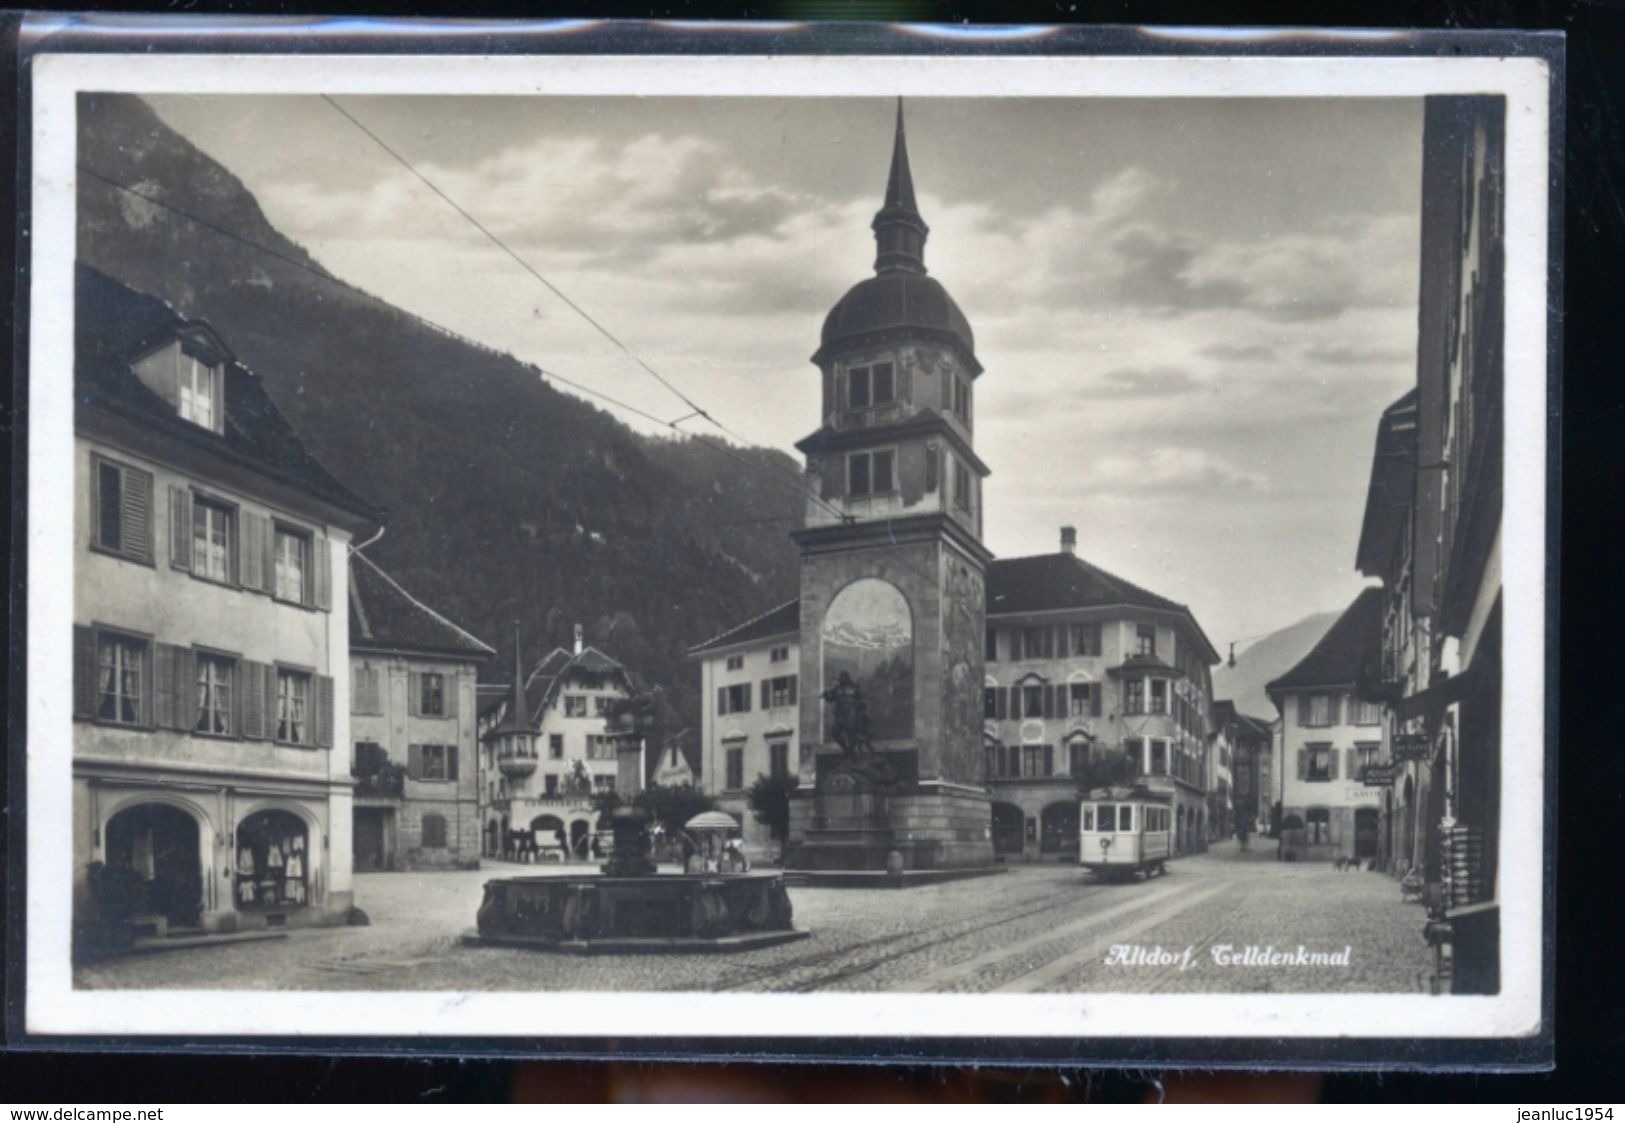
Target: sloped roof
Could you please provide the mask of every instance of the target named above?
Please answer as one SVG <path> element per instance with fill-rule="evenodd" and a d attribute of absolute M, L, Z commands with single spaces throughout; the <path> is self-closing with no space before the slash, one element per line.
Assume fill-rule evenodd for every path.
<path fill-rule="evenodd" d="M 350 490 L 317 461 L 272 401 L 260 378 L 230 356 L 229 346 L 201 321 L 188 321 L 160 299 L 138 292 L 88 266 L 78 264 L 75 281 L 75 415 L 96 410 L 138 422 L 143 427 L 298 488 L 372 525 L 383 522 L 383 513 Z M 155 349 L 184 336 L 195 339 L 205 336 L 225 350 L 223 433 L 216 433 L 182 418 L 170 404 L 144 384 L 131 368 L 134 362 Z"/>
<path fill-rule="evenodd" d="M 1413 387 L 1385 410 L 1379 422 L 1367 498 L 1355 566 L 1365 576 L 1384 577 L 1406 519 L 1415 505 L 1418 391 Z"/>
<path fill-rule="evenodd" d="M 689 649 L 691 656 L 741 643 L 800 632 L 800 599 L 793 599 Z"/>
<path fill-rule="evenodd" d="M 988 568 L 986 613 L 988 617 L 1063 609 L 1116 606 L 1139 607 L 1185 615 L 1201 642 L 1208 647 L 1212 663 L 1219 657 L 1187 606 L 1158 595 L 1106 571 L 1071 553 L 1056 553 L 995 560 Z"/>
<path fill-rule="evenodd" d="M 369 558 L 353 552 L 350 556 L 349 610 L 351 643 L 354 648 L 419 651 L 462 655 L 481 661 L 495 654 L 494 649 L 414 598 Z"/>
<path fill-rule="evenodd" d="M 701 776 L 701 740 L 700 731 L 692 727 L 687 727 L 666 738 L 659 754 L 651 753 L 646 760 L 646 783 L 651 783 L 663 765 L 663 761 L 673 748 L 677 749 L 698 784 Z"/>
<path fill-rule="evenodd" d="M 532 718 L 539 724 L 543 713 L 556 697 L 560 686 L 574 672 L 596 675 L 619 676 L 629 691 L 636 686 L 633 677 L 621 663 L 594 647 L 586 646 L 579 654 L 572 654 L 561 647 L 556 648 L 541 659 L 525 678 L 524 688 L 531 700 Z"/>
<path fill-rule="evenodd" d="M 1266 685 L 1266 691 L 1273 695 L 1282 691 L 1323 687 L 1352 686 L 1359 680 L 1362 660 L 1380 644 L 1383 591 L 1377 587 L 1368 587 L 1361 592 L 1315 646 L 1289 671 Z"/>

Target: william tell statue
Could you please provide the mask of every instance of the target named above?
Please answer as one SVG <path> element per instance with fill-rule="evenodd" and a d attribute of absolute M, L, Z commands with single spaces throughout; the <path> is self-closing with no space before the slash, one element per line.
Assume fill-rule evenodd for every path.
<path fill-rule="evenodd" d="M 840 748 L 845 759 L 854 760 L 870 752 L 868 707 L 861 690 L 844 669 L 839 674 L 836 684 L 822 693 L 821 699 L 834 707 L 831 737 Z"/>

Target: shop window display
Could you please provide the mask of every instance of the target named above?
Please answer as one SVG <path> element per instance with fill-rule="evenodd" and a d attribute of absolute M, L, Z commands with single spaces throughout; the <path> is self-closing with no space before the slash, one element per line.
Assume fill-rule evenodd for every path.
<path fill-rule="evenodd" d="M 303 822 L 289 812 L 265 811 L 248 817 L 239 824 L 236 836 L 235 900 L 239 909 L 303 907 L 309 902 L 310 856 L 307 831 Z"/>

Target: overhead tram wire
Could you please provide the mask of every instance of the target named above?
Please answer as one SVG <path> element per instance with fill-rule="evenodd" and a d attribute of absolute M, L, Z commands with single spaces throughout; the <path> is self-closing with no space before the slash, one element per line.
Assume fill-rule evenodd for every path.
<path fill-rule="evenodd" d="M 189 211 L 123 183 L 81 162 L 77 167 L 79 172 L 111 188 L 163 209 L 209 231 L 375 303 L 383 303 L 381 298 L 357 285 Z M 530 364 L 542 381 L 563 385 L 699 443 L 754 471 L 758 471 L 765 466 L 764 462 L 754 462 L 742 456 L 730 445 L 678 428 L 684 418 L 668 420 L 541 366 Z M 421 315 L 409 313 L 413 318 L 437 331 L 457 339 L 465 338 L 458 332 Z M 793 485 L 799 497 L 806 498 L 805 488 L 798 475 Z M 821 496 L 816 500 L 838 516 L 841 512 Z"/>
<path fill-rule="evenodd" d="M 673 429 L 695 416 L 707 421 L 740 445 L 750 447 L 751 442 L 724 424 L 658 371 L 602 323 L 571 298 L 394 148 L 331 96 L 324 93 L 321 98 L 442 200 L 504 254 L 517 264 L 691 410 L 690 414 L 671 422 L 662 422 Z M 819 502 L 838 518 L 845 518 L 844 513 L 818 496 Z M 804 491 L 804 485 L 798 473 L 793 476 L 798 490 Z"/>

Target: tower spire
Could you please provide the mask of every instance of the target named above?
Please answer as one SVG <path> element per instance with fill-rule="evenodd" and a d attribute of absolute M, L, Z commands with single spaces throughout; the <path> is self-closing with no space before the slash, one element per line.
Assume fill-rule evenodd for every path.
<path fill-rule="evenodd" d="M 926 272 L 923 256 L 923 247 L 929 229 L 918 211 L 908 157 L 902 99 L 898 97 L 893 152 L 884 201 L 872 224 L 877 244 L 876 272 Z"/>

